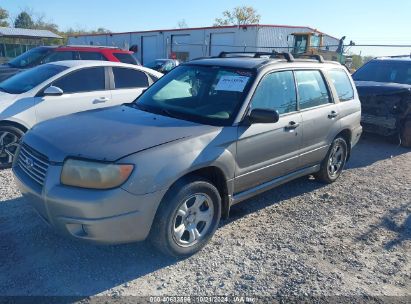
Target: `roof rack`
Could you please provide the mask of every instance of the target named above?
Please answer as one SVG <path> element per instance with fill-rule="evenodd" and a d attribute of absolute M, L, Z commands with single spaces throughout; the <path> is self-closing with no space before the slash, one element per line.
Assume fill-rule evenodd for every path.
<path fill-rule="evenodd" d="M 305 58 L 312 59 L 316 60 L 321 63 L 324 63 L 325 61 L 323 57 L 323 56 L 316 54 L 310 55 L 306 55 L 302 54 L 304 55 L 298 55 L 297 58 Z"/>
<path fill-rule="evenodd" d="M 270 58 L 277 58 L 282 57 L 288 61 L 288 62 L 292 62 L 295 61 L 293 56 L 291 53 L 285 52 L 280 53 L 275 51 L 273 52 L 222 52 L 216 57 L 221 58 L 238 57 L 259 58 L 267 57 Z"/>
<path fill-rule="evenodd" d="M 94 45 L 62 45 L 62 47 L 81 47 L 98 48 L 103 48 L 116 49 L 120 49 L 119 47 L 115 46 L 110 46 Z"/>

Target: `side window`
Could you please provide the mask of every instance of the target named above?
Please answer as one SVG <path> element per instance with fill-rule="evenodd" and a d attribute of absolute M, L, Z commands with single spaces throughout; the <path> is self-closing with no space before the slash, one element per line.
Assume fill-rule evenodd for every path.
<path fill-rule="evenodd" d="M 133 88 L 137 88 L 148 87 L 149 84 L 147 75 L 144 72 L 136 70 L 124 68 L 121 68 L 113 67 L 114 80 L 116 89 Z"/>
<path fill-rule="evenodd" d="M 75 60 L 73 52 L 69 51 L 56 51 L 51 53 L 43 59 L 43 63 L 47 63 L 51 62 L 69 60 Z"/>
<path fill-rule="evenodd" d="M 340 69 L 334 69 L 329 71 L 328 72 L 328 73 L 333 83 L 339 97 L 340 102 L 341 101 L 345 101 L 352 100 L 354 97 L 354 93 L 353 88 L 347 74 L 344 70 Z"/>
<path fill-rule="evenodd" d="M 293 73 L 290 71 L 285 71 L 283 72 L 275 72 L 265 76 L 259 84 L 252 99 L 251 108 L 257 108 L 277 110 L 281 114 L 292 112 L 297 110 L 297 102 L 295 85 Z"/>
<path fill-rule="evenodd" d="M 125 63 L 132 64 L 136 65 L 137 63 L 136 59 L 130 54 L 124 53 L 113 53 L 113 54 L 120 62 Z"/>
<path fill-rule="evenodd" d="M 100 60 L 107 61 L 107 60 L 101 53 L 95 52 L 84 52 L 80 51 L 79 54 L 81 60 Z"/>
<path fill-rule="evenodd" d="M 56 86 L 62 89 L 64 93 L 76 93 L 94 91 L 101 91 L 105 90 L 105 76 L 104 67 L 97 67 L 93 68 L 87 68 L 76 71 L 69 74 L 57 80 L 53 84 L 53 86 Z"/>
<path fill-rule="evenodd" d="M 314 70 L 308 71 L 297 71 L 295 72 L 298 89 L 299 101 L 300 109 L 305 109 L 325 104 L 332 102 L 326 85 L 323 77 L 320 71 Z"/>

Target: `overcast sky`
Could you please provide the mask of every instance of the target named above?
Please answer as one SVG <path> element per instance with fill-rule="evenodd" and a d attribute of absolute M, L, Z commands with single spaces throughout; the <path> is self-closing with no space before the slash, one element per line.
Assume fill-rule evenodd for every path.
<path fill-rule="evenodd" d="M 138 0 L 119 1 L 85 0 L 54 1 L 49 0 L 0 0 L 0 6 L 8 10 L 13 17 L 20 11 L 27 8 L 38 14 L 44 14 L 47 20 L 58 24 L 62 31 L 71 27 L 76 28 L 95 29 L 101 26 L 115 32 L 173 28 L 177 26 L 178 21 L 184 19 L 189 27 L 199 27 L 212 25 L 216 17 L 220 17 L 222 11 L 241 5 L 253 6 L 261 15 L 261 24 L 277 24 L 309 26 L 339 38 L 347 35 L 347 41 L 353 40 L 356 44 L 411 44 L 411 1 L 407 0 L 374 1 L 366 0 L 323 1 L 319 0 L 299 1 L 300 0 L 288 1 L 260 0 L 247 1 L 237 0 L 209 0 L 205 1 L 167 0 L 142 1 Z M 362 48 L 357 47 L 352 49 L 355 53 L 362 51 L 362 55 L 407 54 L 411 53 L 411 48 L 402 49 Z"/>

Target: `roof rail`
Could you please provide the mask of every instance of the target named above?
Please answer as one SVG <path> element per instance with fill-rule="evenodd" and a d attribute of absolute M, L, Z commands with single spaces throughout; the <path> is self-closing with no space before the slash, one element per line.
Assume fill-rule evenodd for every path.
<path fill-rule="evenodd" d="M 304 57 L 309 59 L 313 59 L 316 60 L 321 63 L 325 63 L 325 61 L 323 57 L 324 56 L 322 56 L 318 54 L 307 55 L 303 54 L 304 55 L 297 55 L 299 56 L 296 58 L 300 58 Z"/>
<path fill-rule="evenodd" d="M 281 53 L 274 51 L 272 52 L 222 52 L 216 57 L 220 58 L 237 57 L 260 58 L 263 58 L 261 57 L 266 56 L 269 58 L 278 58 L 282 56 L 285 59 L 289 62 L 293 62 L 294 58 L 292 54 L 287 52 L 283 52 Z"/>
<path fill-rule="evenodd" d="M 64 45 L 60 47 L 82 47 L 97 48 L 101 48 L 118 49 L 122 49 L 116 46 L 111 46 L 95 45 Z"/>

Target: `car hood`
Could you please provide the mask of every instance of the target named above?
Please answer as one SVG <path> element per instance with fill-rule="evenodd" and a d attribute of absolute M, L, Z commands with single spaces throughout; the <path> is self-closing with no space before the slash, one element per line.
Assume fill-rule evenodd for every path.
<path fill-rule="evenodd" d="M 24 142 L 39 152 L 47 156 L 50 161 L 59 163 L 64 161 L 67 157 L 77 157 L 96 160 L 109 161 L 115 161 L 134 153 L 185 138 L 196 136 L 221 129 L 218 127 L 203 125 L 146 112 L 125 105 L 105 109 L 88 111 L 54 119 L 38 124 L 24 136 Z"/>
<path fill-rule="evenodd" d="M 3 81 L 8 78 L 22 71 L 21 69 L 15 68 L 12 67 L 6 64 L 4 65 L 0 65 L 0 82 Z"/>
<path fill-rule="evenodd" d="M 355 83 L 359 94 L 361 98 L 361 96 L 384 95 L 394 94 L 406 92 L 411 92 L 411 85 L 392 83 L 387 83 L 367 81 L 356 81 Z"/>
<path fill-rule="evenodd" d="M 11 94 L 4 92 L 0 91 L 0 116 L 1 114 L 1 113 L 4 109 L 8 108 L 9 105 L 15 101 L 18 95 L 12 94 Z"/>

